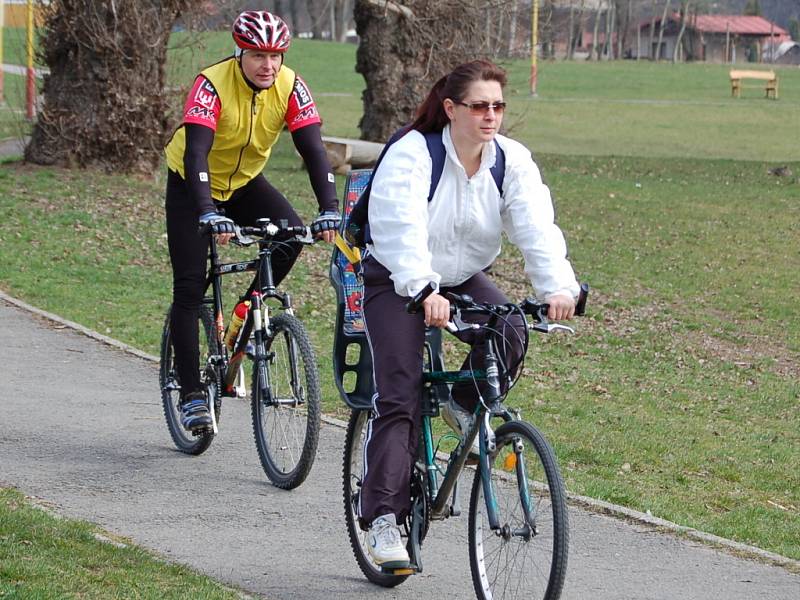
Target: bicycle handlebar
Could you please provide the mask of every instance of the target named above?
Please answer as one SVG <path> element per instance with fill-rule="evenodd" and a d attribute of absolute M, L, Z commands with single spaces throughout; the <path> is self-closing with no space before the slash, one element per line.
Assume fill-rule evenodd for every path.
<path fill-rule="evenodd" d="M 416 314 L 422 306 L 423 301 L 432 294 L 435 290 L 433 283 L 428 283 L 425 287 L 406 303 L 405 309 L 408 314 Z"/>
<path fill-rule="evenodd" d="M 549 303 L 541 303 L 534 299 L 527 298 L 517 305 L 511 304 L 500 305 L 488 303 L 476 303 L 471 296 L 448 293 L 448 298 L 451 303 L 451 316 L 459 311 L 481 313 L 507 314 L 518 307 L 525 313 L 532 316 L 537 323 L 546 323 Z M 434 285 L 430 283 L 406 304 L 406 312 L 413 314 L 419 311 L 424 300 L 434 292 Z M 584 315 L 590 287 L 587 283 L 582 283 L 576 304 L 575 315 L 580 316 Z"/>
<path fill-rule="evenodd" d="M 234 226 L 235 231 L 235 235 L 232 241 L 238 245 L 245 246 L 264 241 L 271 241 L 277 236 L 281 234 L 287 234 L 294 237 L 289 239 L 280 241 L 293 241 L 310 245 L 316 242 L 312 234 L 310 227 L 306 225 L 296 226 L 289 226 L 286 220 L 279 221 L 278 224 L 273 223 L 267 218 L 257 220 L 257 226 Z"/>

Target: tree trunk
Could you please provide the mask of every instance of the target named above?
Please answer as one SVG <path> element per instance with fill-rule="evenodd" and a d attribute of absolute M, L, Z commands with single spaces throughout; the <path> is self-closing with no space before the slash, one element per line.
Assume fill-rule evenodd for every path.
<path fill-rule="evenodd" d="M 291 20 L 291 31 L 294 36 L 299 30 L 300 23 L 298 5 L 299 3 L 295 0 L 291 0 L 289 3 L 290 16 Z"/>
<path fill-rule="evenodd" d="M 657 0 L 652 0 L 651 17 L 650 27 L 649 34 L 649 42 L 648 55 L 651 59 L 655 60 L 653 45 L 655 33 L 656 13 Z"/>
<path fill-rule="evenodd" d="M 607 60 L 613 58 L 613 46 L 611 42 L 613 34 L 615 19 L 615 5 L 609 2 L 604 23 L 605 37 L 601 56 Z"/>
<path fill-rule="evenodd" d="M 670 0 L 665 0 L 664 9 L 660 23 L 658 41 L 656 49 L 656 54 L 655 59 L 658 60 L 661 58 L 661 46 L 663 39 L 663 35 L 666 24 L 667 17 L 670 4 Z"/>
<path fill-rule="evenodd" d="M 323 10 L 326 5 L 320 0 L 305 0 L 306 8 L 311 21 L 312 35 L 314 39 L 322 39 L 323 24 L 327 19 L 325 12 Z"/>
<path fill-rule="evenodd" d="M 575 15 L 575 7 L 570 0 L 569 14 L 568 29 L 568 37 L 567 44 L 566 57 L 564 58 L 571 59 L 572 57 L 572 51 L 574 42 L 575 34 L 575 23 L 574 19 Z"/>
<path fill-rule="evenodd" d="M 507 56 L 512 57 L 515 55 L 516 45 L 516 39 L 518 16 L 518 0 L 513 0 L 512 4 L 509 31 L 507 51 Z"/>
<path fill-rule="evenodd" d="M 501 44 L 504 37 L 505 16 L 503 10 L 499 10 L 499 16 L 496 16 L 497 20 L 497 29 L 496 40 L 493 46 L 493 54 L 498 55 L 501 51 Z"/>
<path fill-rule="evenodd" d="M 168 102 L 164 91 L 166 51 L 171 28 L 179 12 L 190 5 L 189 0 L 141 0 L 120 2 L 112 0 L 54 0 L 44 7 L 41 59 L 51 72 L 44 80 L 44 104 L 25 152 L 26 160 L 39 164 L 73 166 L 100 166 L 116 172 L 151 172 L 160 163 L 168 125 Z"/>
<path fill-rule="evenodd" d="M 579 43 L 583 44 L 583 39 L 582 37 L 584 29 L 585 9 L 585 0 L 581 0 L 577 21 L 575 34 L 573 38 L 572 44 L 569 50 L 569 58 L 572 59 L 574 55 L 575 49 Z"/>
<path fill-rule="evenodd" d="M 483 38 L 481 13 L 478 0 L 408 0 L 402 4 L 383 0 L 356 0 L 354 11 L 355 22 L 360 41 L 357 53 L 356 71 L 364 76 L 367 85 L 362 95 L 364 112 L 360 125 L 362 139 L 383 142 L 398 128 L 412 119 L 419 103 L 424 99 L 434 82 L 458 64 L 476 58 L 476 40 Z"/>
<path fill-rule="evenodd" d="M 347 32 L 349 28 L 352 13 L 352 9 L 350 0 L 336 0 L 336 28 L 337 34 L 335 39 L 341 42 L 345 42 L 347 38 Z"/>
<path fill-rule="evenodd" d="M 273 14 L 280 16 L 283 20 L 288 22 L 290 20 L 286 14 L 284 4 L 284 0 L 274 0 L 274 6 L 272 9 Z M 288 23 L 291 31 L 292 26 L 293 28 L 293 23 Z"/>
<path fill-rule="evenodd" d="M 672 62 L 677 63 L 679 56 L 679 50 L 681 47 L 682 41 L 686 28 L 688 16 L 688 11 L 690 7 L 688 1 L 682 1 L 683 5 L 681 11 L 681 27 L 677 37 L 673 53 Z"/>
<path fill-rule="evenodd" d="M 622 58 L 625 51 L 631 19 L 631 0 L 627 0 L 625 7 L 624 18 L 622 17 L 623 13 L 620 9 L 620 2 L 617 3 L 617 34 L 617 57 Z"/>
<path fill-rule="evenodd" d="M 492 39 L 492 24 L 493 22 L 491 10 L 485 9 L 485 26 L 484 30 L 485 42 L 485 51 L 490 54 L 492 53 L 493 44 Z"/>
<path fill-rule="evenodd" d="M 590 53 L 590 58 L 594 57 L 595 60 L 599 60 L 599 51 L 597 40 L 599 29 L 599 25 L 602 12 L 602 4 L 600 3 L 597 8 L 595 12 L 595 19 L 593 33 L 592 47 Z"/>

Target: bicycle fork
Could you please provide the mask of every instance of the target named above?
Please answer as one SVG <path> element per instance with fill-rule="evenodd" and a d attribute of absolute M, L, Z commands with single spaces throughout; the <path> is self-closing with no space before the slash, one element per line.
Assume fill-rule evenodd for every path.
<path fill-rule="evenodd" d="M 535 519 L 535 511 L 532 505 L 528 487 L 528 480 L 523 452 L 524 448 L 523 442 L 516 438 L 512 442 L 512 453 L 505 457 L 502 467 L 506 471 L 514 471 L 516 481 L 521 504 L 524 512 L 525 524 L 521 527 L 512 530 L 508 522 L 502 524 L 499 514 L 497 500 L 491 477 L 491 465 L 489 461 L 488 454 L 484 454 L 484 445 L 482 442 L 480 463 L 481 481 L 490 529 L 497 535 L 503 538 L 507 541 L 515 537 L 528 541 L 537 534 Z M 485 420 L 487 424 L 481 423 L 482 437 L 484 428 L 488 426 L 488 411 Z"/>
<path fill-rule="evenodd" d="M 261 301 L 261 297 L 259 293 L 254 291 L 252 295 L 251 309 L 253 320 L 254 331 L 253 332 L 255 345 L 254 352 L 254 367 L 257 371 L 258 375 L 256 379 L 262 401 L 269 400 L 269 373 L 267 367 L 267 354 L 265 350 L 265 346 L 264 323 L 269 321 L 268 307 Z"/>
<path fill-rule="evenodd" d="M 488 422 L 492 411 L 487 409 L 480 425 L 480 453 L 479 466 L 484 497 L 490 529 L 496 534 L 505 538 L 520 537 L 528 541 L 535 532 L 535 522 L 528 490 L 527 477 L 523 454 L 524 447 L 520 440 L 513 440 L 512 453 L 504 461 L 504 469 L 514 469 L 521 502 L 525 515 L 525 526 L 512 531 L 507 523 L 501 525 L 499 514 L 497 500 L 491 476 L 492 466 L 489 460 L 489 453 L 496 453 L 496 441 Z M 499 398 L 501 393 L 498 360 L 493 347 L 493 341 L 490 339 L 485 359 L 489 398 Z"/>

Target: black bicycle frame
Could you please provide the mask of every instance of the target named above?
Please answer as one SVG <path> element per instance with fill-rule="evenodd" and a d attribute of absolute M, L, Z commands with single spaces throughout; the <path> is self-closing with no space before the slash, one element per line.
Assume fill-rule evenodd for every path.
<path fill-rule="evenodd" d="M 255 339 L 256 364 L 265 371 L 259 380 L 267 387 L 267 374 L 264 366 L 266 357 L 264 352 L 263 325 L 265 320 L 263 316 L 263 298 L 274 298 L 279 300 L 283 309 L 291 309 L 291 295 L 278 291 L 275 285 L 271 260 L 273 240 L 258 240 L 259 250 L 258 257 L 250 260 L 227 263 L 220 263 L 216 240 L 212 234 L 210 238 L 209 255 L 210 265 L 204 289 L 212 288 L 212 300 L 204 298 L 204 303 L 213 304 L 218 347 L 220 352 L 219 363 L 223 385 L 223 392 L 230 392 L 238 372 L 238 368 L 246 354 L 246 347 L 252 331 Z M 239 300 L 250 299 L 251 303 L 239 337 L 239 341 L 229 359 L 227 347 L 222 341 L 224 336 L 222 290 L 221 279 L 223 275 L 246 272 L 257 272 L 247 291 Z"/>

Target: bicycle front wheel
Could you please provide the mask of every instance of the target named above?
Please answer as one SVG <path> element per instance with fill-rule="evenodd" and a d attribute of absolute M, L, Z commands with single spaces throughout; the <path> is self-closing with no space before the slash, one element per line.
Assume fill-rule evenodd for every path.
<path fill-rule="evenodd" d="M 539 431 L 527 422 L 511 421 L 500 426 L 496 432 L 496 451 L 490 455 L 491 479 L 500 527 L 495 532 L 490 528 L 480 470 L 476 471 L 470 499 L 469 518 L 469 543 L 470 563 L 474 587 L 477 597 L 482 600 L 495 599 L 556 600 L 560 597 L 566 573 L 568 549 L 568 518 L 564 486 L 552 449 Z"/>
<path fill-rule="evenodd" d="M 266 475 L 275 486 L 285 489 L 294 489 L 305 480 L 314 462 L 317 447 L 320 424 L 320 390 L 316 360 L 304 326 L 295 316 L 283 313 L 270 320 L 272 335 L 266 342 L 264 364 L 253 364 L 252 391 L 252 421 L 255 440 L 260 460 Z"/>
<path fill-rule="evenodd" d="M 177 372 L 170 324 L 171 320 L 171 307 L 166 316 L 161 343 L 159 378 L 163 409 L 169 432 L 178 450 L 187 454 L 198 455 L 204 452 L 210 445 L 214 437 L 213 431 L 205 430 L 197 435 L 193 435 L 184 429 L 181 423 L 181 412 L 180 408 L 181 386 Z M 204 305 L 200 307 L 199 322 L 200 331 L 199 362 L 198 368 L 201 374 L 201 382 L 207 379 L 205 372 L 209 356 L 217 353 L 217 344 L 214 332 L 211 309 Z M 219 391 L 215 381 L 207 388 L 214 397 L 210 399 L 219 405 Z"/>

